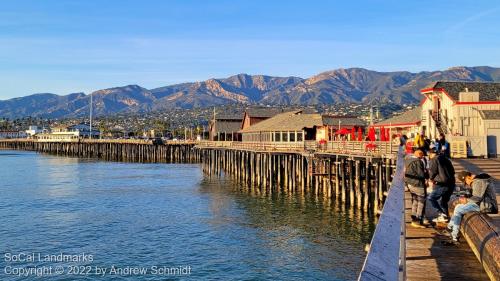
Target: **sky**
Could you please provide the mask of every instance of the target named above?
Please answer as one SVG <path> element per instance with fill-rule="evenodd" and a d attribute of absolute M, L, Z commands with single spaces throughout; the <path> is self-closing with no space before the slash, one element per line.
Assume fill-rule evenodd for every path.
<path fill-rule="evenodd" d="M 324 71 L 340 68 L 359 67 L 380 71 L 424 71 L 441 70 L 454 66 L 500 66 L 500 1 L 396 1 L 384 0 L 362 1 L 322 1 L 198 0 L 101 0 L 17 0 L 1 2 L 0 11 L 0 100 L 38 93 L 53 93 L 63 95 L 75 92 L 89 93 L 98 89 L 135 84 L 149 89 L 179 83 L 226 77 L 240 73 L 308 77 Z"/>

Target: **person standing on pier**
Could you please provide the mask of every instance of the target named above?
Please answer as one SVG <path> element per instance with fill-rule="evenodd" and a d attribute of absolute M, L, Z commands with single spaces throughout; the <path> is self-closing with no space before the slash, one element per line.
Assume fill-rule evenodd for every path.
<path fill-rule="evenodd" d="M 436 145 L 438 149 L 438 152 L 444 155 L 445 157 L 450 158 L 451 158 L 451 153 L 450 146 L 449 142 L 446 141 L 445 136 L 443 133 L 441 133 L 438 140 L 437 139 Z"/>
<path fill-rule="evenodd" d="M 425 181 L 426 183 L 426 173 L 424 164 L 423 160 L 424 156 L 424 152 L 421 150 L 416 150 L 413 155 L 408 156 L 405 161 L 405 182 L 409 190 L 411 195 L 412 207 L 412 212 L 411 217 L 412 219 L 411 226 L 419 228 L 425 228 L 424 216 L 425 208 L 425 203 L 427 195 Z"/>
<path fill-rule="evenodd" d="M 425 156 L 425 140 L 424 131 L 420 132 L 422 133 L 416 135 L 414 140 L 414 144 L 415 150 L 420 149 L 418 150 L 422 150 L 422 153 L 423 151 Z"/>
<path fill-rule="evenodd" d="M 498 214 L 498 203 L 496 199 L 495 187 L 493 182 L 493 178 L 487 174 L 483 174 L 475 175 L 467 171 L 463 171 L 458 173 L 457 177 L 459 181 L 464 183 L 465 186 L 472 189 L 472 196 L 469 198 L 461 197 L 459 203 L 455 207 L 453 215 L 448 225 L 448 230 L 451 236 L 451 241 L 447 242 L 447 244 L 458 244 L 458 236 L 460 228 L 460 225 L 463 215 L 470 212 L 480 212 Z"/>
<path fill-rule="evenodd" d="M 435 148 L 429 150 L 429 182 L 433 185 L 433 189 L 429 197 L 429 201 L 434 209 L 438 212 L 438 216 L 432 221 L 436 223 L 448 221 L 448 203 L 452 194 L 455 189 L 455 170 L 450 160 L 444 154 L 440 154 Z"/>

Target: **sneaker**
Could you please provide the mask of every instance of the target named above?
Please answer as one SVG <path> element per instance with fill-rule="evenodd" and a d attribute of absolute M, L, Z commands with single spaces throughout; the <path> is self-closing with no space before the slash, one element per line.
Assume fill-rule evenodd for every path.
<path fill-rule="evenodd" d="M 443 214 L 440 215 L 432 220 L 435 223 L 446 223 L 448 220 L 447 216 Z"/>
<path fill-rule="evenodd" d="M 421 222 L 415 221 L 411 223 L 411 226 L 415 228 L 426 228 L 426 226 L 421 224 L 419 223 Z"/>

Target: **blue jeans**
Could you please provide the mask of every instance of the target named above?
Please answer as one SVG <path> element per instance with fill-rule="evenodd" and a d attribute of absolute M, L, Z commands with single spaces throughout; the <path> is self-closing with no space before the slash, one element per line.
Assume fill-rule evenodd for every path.
<path fill-rule="evenodd" d="M 468 202 L 470 203 L 463 204 L 459 204 L 455 207 L 453 216 L 452 216 L 447 228 L 451 229 L 452 233 L 452 239 L 457 240 L 460 228 L 460 225 L 463 215 L 470 212 L 479 212 L 480 210 L 479 206 L 477 204 Z"/>
<path fill-rule="evenodd" d="M 429 202 L 430 202 L 432 207 L 437 210 L 440 214 L 443 214 L 448 215 L 448 202 L 451 194 L 450 191 L 453 192 L 452 188 L 444 186 L 439 185 L 435 185 L 432 192 L 431 193 L 428 198 Z M 440 203 L 438 200 L 441 199 Z"/>

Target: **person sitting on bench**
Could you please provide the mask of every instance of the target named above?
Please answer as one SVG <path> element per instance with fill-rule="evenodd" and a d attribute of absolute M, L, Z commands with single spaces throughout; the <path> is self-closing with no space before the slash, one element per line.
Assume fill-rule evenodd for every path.
<path fill-rule="evenodd" d="M 492 177 L 487 174 L 483 174 L 475 175 L 467 171 L 463 171 L 458 173 L 457 177 L 459 181 L 464 183 L 465 187 L 472 189 L 472 196 L 468 198 L 459 198 L 460 202 L 456 206 L 452 217 L 448 225 L 448 229 L 451 233 L 451 240 L 447 244 L 458 244 L 458 237 L 462 218 L 466 213 L 473 212 L 491 213 L 495 214 L 498 213 L 498 204 L 496 199 L 495 188 Z"/>

